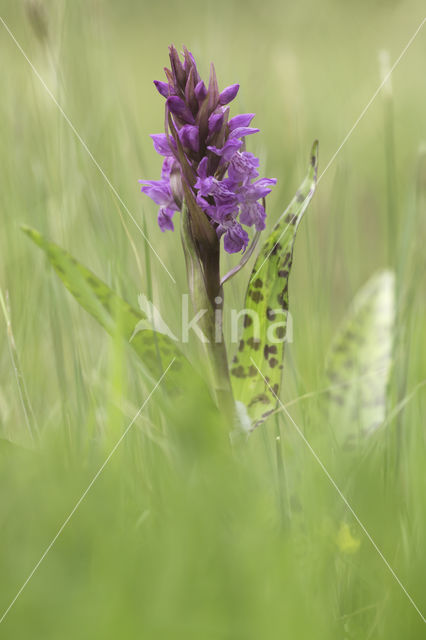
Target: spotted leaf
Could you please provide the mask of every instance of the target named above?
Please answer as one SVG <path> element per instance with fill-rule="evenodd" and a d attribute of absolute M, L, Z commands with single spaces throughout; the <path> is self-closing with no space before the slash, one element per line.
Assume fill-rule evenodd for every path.
<path fill-rule="evenodd" d="M 326 371 L 331 389 L 328 396 L 329 418 L 337 440 L 346 447 L 352 447 L 382 424 L 385 418 L 388 379 L 390 374 L 395 312 L 395 291 L 394 274 L 390 271 L 382 271 L 372 277 L 356 296 L 332 344 L 326 364 Z"/>
<path fill-rule="evenodd" d="M 254 266 L 246 294 L 242 336 L 230 369 L 234 394 L 241 426 L 250 429 L 262 423 L 276 407 L 281 383 L 285 343 L 288 326 L 288 312 L 289 308 L 288 291 L 289 276 L 292 267 L 294 243 L 298 227 L 305 211 L 315 191 L 318 162 L 318 143 L 315 142 L 311 151 L 309 168 L 306 176 L 289 206 L 280 218 L 261 250 Z"/>
<path fill-rule="evenodd" d="M 54 243 L 49 241 L 38 232 L 24 225 L 23 230 L 46 254 L 53 267 L 65 286 L 85 310 L 96 319 L 109 334 L 114 335 L 118 333 L 129 343 L 140 358 L 148 375 L 157 381 L 171 361 L 176 359 L 164 379 L 164 383 L 170 390 L 180 387 L 179 380 L 186 379 L 185 372 L 190 376 L 196 375 L 191 365 L 169 336 L 153 329 L 145 314 L 131 306 L 89 270 L 63 249 Z"/>

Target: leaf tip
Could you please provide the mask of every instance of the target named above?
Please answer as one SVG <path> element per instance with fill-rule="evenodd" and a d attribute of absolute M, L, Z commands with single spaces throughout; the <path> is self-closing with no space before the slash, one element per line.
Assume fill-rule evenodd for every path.
<path fill-rule="evenodd" d="M 40 233 L 26 224 L 21 224 L 20 226 L 21 230 L 33 240 L 36 244 L 40 244 L 42 238 Z"/>
<path fill-rule="evenodd" d="M 313 167 L 316 171 L 318 167 L 319 147 L 319 143 L 318 139 L 316 139 L 313 144 L 311 150 L 310 158 L 312 167 Z"/>

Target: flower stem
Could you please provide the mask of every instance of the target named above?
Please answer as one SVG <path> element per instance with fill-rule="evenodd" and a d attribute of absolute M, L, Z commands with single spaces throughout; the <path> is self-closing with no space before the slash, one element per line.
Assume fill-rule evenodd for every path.
<path fill-rule="evenodd" d="M 209 364 L 208 370 L 214 397 L 219 408 L 225 415 L 232 418 L 234 405 L 230 380 L 226 346 L 223 338 L 222 325 L 223 293 L 220 281 L 219 258 L 219 242 L 216 237 L 214 243 L 200 251 L 192 231 L 191 218 L 188 208 L 184 205 L 182 210 L 181 223 L 181 234 L 185 257 L 190 294 L 195 312 L 205 311 L 199 322 L 199 324 L 207 341 L 203 345 Z"/>

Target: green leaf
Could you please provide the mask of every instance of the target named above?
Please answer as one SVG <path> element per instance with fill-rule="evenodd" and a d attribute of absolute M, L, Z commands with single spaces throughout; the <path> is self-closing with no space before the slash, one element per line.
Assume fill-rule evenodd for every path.
<path fill-rule="evenodd" d="M 118 333 L 129 343 L 140 358 L 148 375 L 157 381 L 174 357 L 174 362 L 164 379 L 164 385 L 170 389 L 176 389 L 186 374 L 192 376 L 197 375 L 188 361 L 169 336 L 154 330 L 146 315 L 132 307 L 89 270 L 59 246 L 43 237 L 40 233 L 26 226 L 22 226 L 23 231 L 44 251 L 53 267 L 65 286 L 85 310 L 96 319 L 109 334 L 114 336 Z"/>
<path fill-rule="evenodd" d="M 331 389 L 328 396 L 330 423 L 334 430 L 337 441 L 347 447 L 351 447 L 380 426 L 384 422 L 386 411 L 387 387 L 391 368 L 395 310 L 395 281 L 393 271 L 381 271 L 373 276 L 359 292 L 354 299 L 342 324 L 333 341 L 326 364 L 326 372 Z"/>
<path fill-rule="evenodd" d="M 231 366 L 231 378 L 241 424 L 246 428 L 253 428 L 262 423 L 277 406 L 277 397 L 280 391 L 289 306 L 288 295 L 288 284 L 293 258 L 294 243 L 298 227 L 305 211 L 315 191 L 318 163 L 318 141 L 312 147 L 308 172 L 290 204 L 279 220 L 262 248 L 254 266 L 246 294 L 243 324 L 243 331 L 238 349 Z"/>

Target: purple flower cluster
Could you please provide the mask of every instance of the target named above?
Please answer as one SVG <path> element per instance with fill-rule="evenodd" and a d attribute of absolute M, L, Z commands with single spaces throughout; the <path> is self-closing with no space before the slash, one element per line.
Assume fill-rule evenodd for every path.
<path fill-rule="evenodd" d="M 260 131 L 249 126 L 255 114 L 241 114 L 229 119 L 229 103 L 237 96 L 239 85 L 232 85 L 219 92 L 214 68 L 212 64 L 208 88 L 201 79 L 192 55 L 185 47 L 183 63 L 176 49 L 171 45 L 170 52 L 171 69 L 165 69 L 167 82 L 154 81 L 155 85 L 160 94 L 166 98 L 166 133 L 151 135 L 155 150 L 164 157 L 161 180 L 155 181 L 141 180 L 142 185 L 141 191 L 150 197 L 160 207 L 158 221 L 162 231 L 174 229 L 172 217 L 182 207 L 184 187 L 189 188 L 199 208 L 203 210 L 214 227 L 219 238 L 224 236 L 224 248 L 229 253 L 245 251 L 250 238 L 243 226 L 252 227 L 259 231 L 265 228 L 265 217 L 264 199 L 275 183 L 275 179 L 258 178 L 259 159 L 245 150 L 245 137 Z"/>

